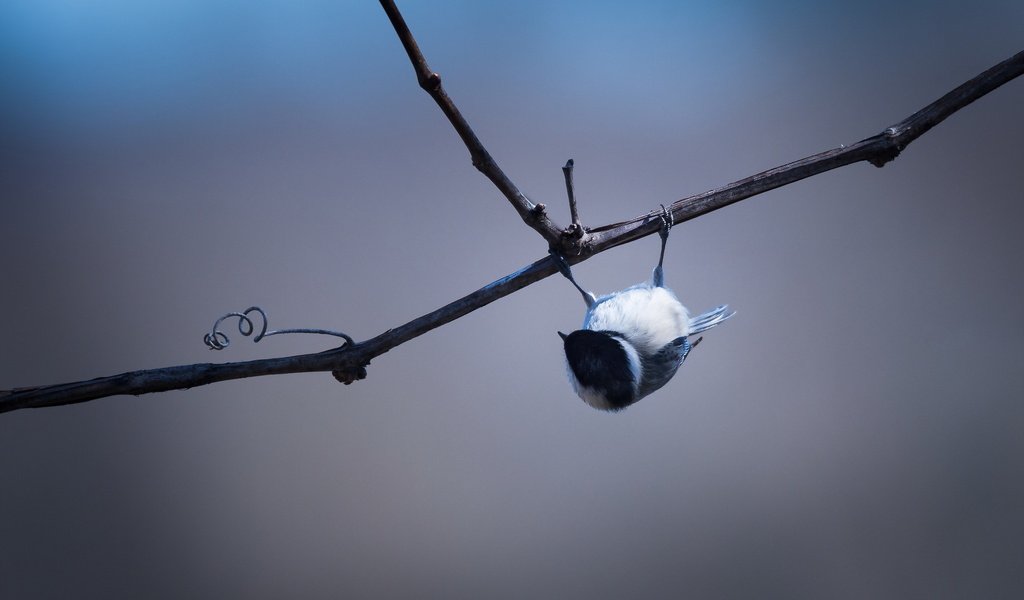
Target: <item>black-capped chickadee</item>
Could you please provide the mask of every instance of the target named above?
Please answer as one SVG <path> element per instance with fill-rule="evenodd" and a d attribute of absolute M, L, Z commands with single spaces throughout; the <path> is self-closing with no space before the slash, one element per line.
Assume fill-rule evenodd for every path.
<path fill-rule="evenodd" d="M 692 318 L 671 290 L 664 286 L 663 264 L 665 248 L 672 222 L 671 213 L 663 208 L 661 236 L 661 252 L 651 280 L 598 298 L 578 285 L 563 257 L 552 251 L 552 257 L 561 272 L 581 293 L 587 306 L 582 328 L 569 334 L 558 332 L 563 340 L 569 380 L 577 394 L 588 404 L 596 409 L 619 411 L 662 387 L 672 378 L 691 350 L 699 344 L 702 338 L 690 342 L 689 337 L 716 326 L 735 314 L 723 305 Z"/>

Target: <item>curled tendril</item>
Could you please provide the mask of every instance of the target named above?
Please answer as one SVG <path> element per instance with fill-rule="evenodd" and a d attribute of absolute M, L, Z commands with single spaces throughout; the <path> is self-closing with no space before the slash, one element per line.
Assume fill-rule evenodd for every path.
<path fill-rule="evenodd" d="M 346 345 L 354 344 L 353 339 L 344 333 L 321 329 L 311 329 L 305 328 L 295 329 L 267 330 L 267 318 L 265 313 L 260 307 L 254 306 L 242 312 L 232 312 L 222 316 L 216 320 L 211 331 L 204 335 L 203 342 L 212 350 L 223 350 L 231 344 L 227 335 L 218 329 L 220 325 L 225 319 L 235 317 L 239 318 L 238 328 L 240 334 L 247 337 L 252 335 L 256 330 L 254 322 L 249 315 L 254 312 L 259 314 L 261 321 L 259 332 L 252 337 L 255 344 L 265 337 L 273 335 L 291 333 L 323 334 L 342 338 L 346 341 Z"/>

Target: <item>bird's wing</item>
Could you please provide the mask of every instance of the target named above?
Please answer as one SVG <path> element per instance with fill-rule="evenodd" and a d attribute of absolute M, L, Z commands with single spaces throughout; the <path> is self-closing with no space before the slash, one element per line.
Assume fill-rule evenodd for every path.
<path fill-rule="evenodd" d="M 663 387 L 674 375 L 690 350 L 691 345 L 686 337 L 679 337 L 662 347 L 659 351 L 648 357 L 644 357 L 642 377 L 637 396 L 637 400 Z"/>

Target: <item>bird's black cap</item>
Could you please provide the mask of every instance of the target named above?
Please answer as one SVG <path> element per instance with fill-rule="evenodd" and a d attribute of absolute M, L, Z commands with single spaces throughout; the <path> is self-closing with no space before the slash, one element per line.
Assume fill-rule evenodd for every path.
<path fill-rule="evenodd" d="M 634 375 L 630 367 L 629 356 L 622 345 L 626 341 L 620 340 L 615 332 L 584 330 L 578 330 L 566 335 L 559 332 L 563 339 L 568 364 L 579 384 L 602 394 L 612 410 L 624 408 L 636 401 Z"/>

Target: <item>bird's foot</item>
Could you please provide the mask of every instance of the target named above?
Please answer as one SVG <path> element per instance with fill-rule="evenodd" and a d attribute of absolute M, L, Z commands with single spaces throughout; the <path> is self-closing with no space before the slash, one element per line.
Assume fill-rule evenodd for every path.
<path fill-rule="evenodd" d="M 674 226 L 674 217 L 671 211 L 663 204 L 661 205 L 662 211 L 660 216 L 661 222 L 661 226 L 659 233 L 663 241 L 667 241 L 670 229 Z"/>
<path fill-rule="evenodd" d="M 573 278 L 570 267 L 562 254 L 553 248 L 548 251 L 555 266 L 562 275 L 573 282 Z"/>

